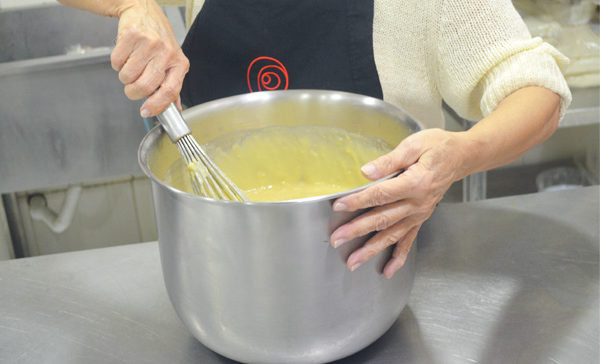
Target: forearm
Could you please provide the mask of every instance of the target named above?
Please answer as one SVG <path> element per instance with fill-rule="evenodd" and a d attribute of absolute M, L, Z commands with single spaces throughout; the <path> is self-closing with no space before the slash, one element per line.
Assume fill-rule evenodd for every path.
<path fill-rule="evenodd" d="M 61 3 L 67 6 L 91 12 L 100 15 L 119 18 L 124 11 L 135 6 L 140 6 L 147 7 L 152 5 L 156 5 L 154 0 L 57 0 Z"/>
<path fill-rule="evenodd" d="M 389 245 L 396 244 L 390 260 L 382 270 L 388 278 L 403 265 L 421 224 L 432 215 L 434 209 L 453 182 L 475 172 L 489 169 L 511 162 L 529 149 L 547 139 L 556 129 L 559 117 L 560 97 L 551 91 L 538 87 L 527 87 L 519 90 L 504 99 L 494 112 L 467 131 L 457 133 L 436 129 L 427 129 L 411 135 L 402 141 L 393 151 L 382 156 L 362 167 L 363 174 L 373 181 L 400 170 L 404 171 L 396 177 L 383 181 L 358 192 L 337 199 L 333 205 L 334 211 L 356 211 L 370 207 L 374 208 L 336 229 L 330 238 L 332 245 L 337 247 L 360 236 L 375 232 L 363 246 L 355 251 L 346 259 L 348 268 L 353 270 Z"/>
<path fill-rule="evenodd" d="M 559 119 L 560 103 L 560 97 L 550 90 L 540 87 L 525 87 L 515 92 L 502 101 L 496 110 L 469 130 L 461 133 L 464 163 L 462 168 L 457 177 L 462 178 L 472 173 L 486 170 L 507 164 L 515 160 L 527 151 L 545 140 L 553 134 L 557 127 Z"/>

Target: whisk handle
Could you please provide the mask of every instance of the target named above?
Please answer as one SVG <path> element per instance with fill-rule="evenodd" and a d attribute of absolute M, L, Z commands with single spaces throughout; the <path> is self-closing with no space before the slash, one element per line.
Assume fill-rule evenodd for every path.
<path fill-rule="evenodd" d="M 191 133 L 191 131 L 182 116 L 177 107 L 174 103 L 171 103 L 162 113 L 157 115 L 157 118 L 165 131 L 169 137 L 173 142 L 176 142 L 183 137 Z"/>

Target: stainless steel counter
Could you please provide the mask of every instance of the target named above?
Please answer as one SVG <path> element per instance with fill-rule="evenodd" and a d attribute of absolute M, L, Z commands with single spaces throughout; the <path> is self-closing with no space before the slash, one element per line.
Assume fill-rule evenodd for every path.
<path fill-rule="evenodd" d="M 574 190 L 544 193 L 458 204 L 442 204 L 422 229 L 419 238 L 417 275 L 410 302 L 392 328 L 374 344 L 339 363 L 594 363 L 599 361 L 599 186 Z M 204 347 L 187 332 L 171 308 L 162 279 L 157 243 L 147 243 L 0 262 L 0 363 L 233 363 Z"/>

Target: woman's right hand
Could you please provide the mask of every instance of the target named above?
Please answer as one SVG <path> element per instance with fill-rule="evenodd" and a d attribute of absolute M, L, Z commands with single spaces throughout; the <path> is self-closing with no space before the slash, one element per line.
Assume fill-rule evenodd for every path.
<path fill-rule="evenodd" d="M 184 77 L 189 68 L 189 62 L 175 38 L 171 25 L 160 7 L 153 1 L 136 1 L 119 8 L 117 15 L 119 19 L 118 30 L 116 45 L 111 55 L 111 65 L 118 73 L 119 80 L 125 85 L 124 90 L 127 97 L 132 100 L 147 99 L 140 108 L 140 116 L 145 117 L 153 116 L 163 111 L 171 102 L 175 102 L 181 108 L 179 94 L 181 90 Z"/>

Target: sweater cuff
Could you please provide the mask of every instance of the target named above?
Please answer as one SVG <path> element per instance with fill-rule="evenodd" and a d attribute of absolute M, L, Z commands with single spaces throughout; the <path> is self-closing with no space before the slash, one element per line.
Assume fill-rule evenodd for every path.
<path fill-rule="evenodd" d="M 557 50 L 547 43 L 540 43 L 540 45 L 534 48 L 520 52 L 508 58 L 494 67 L 482 80 L 483 92 L 480 104 L 481 113 L 486 116 L 495 110 L 501 101 L 512 93 L 523 87 L 532 86 L 544 87 L 558 94 L 561 98 L 560 109 L 560 116 L 561 120 L 572 99 L 571 93 L 561 71 L 567 66 L 569 60 Z"/>

